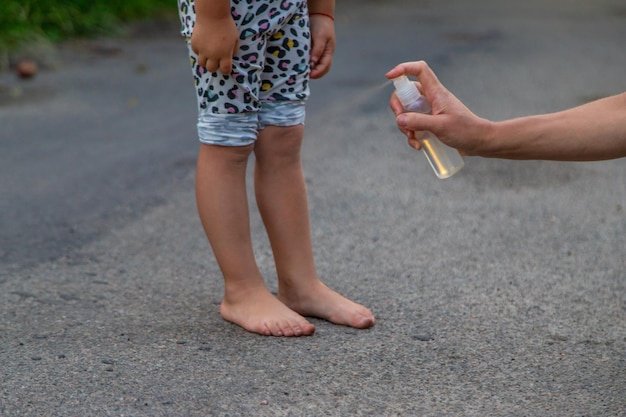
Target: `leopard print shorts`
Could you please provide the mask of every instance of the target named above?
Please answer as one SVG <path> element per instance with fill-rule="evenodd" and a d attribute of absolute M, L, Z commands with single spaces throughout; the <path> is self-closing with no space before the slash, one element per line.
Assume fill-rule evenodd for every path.
<path fill-rule="evenodd" d="M 194 0 L 178 0 L 181 31 L 187 42 L 198 104 L 198 138 L 203 143 L 227 146 L 244 146 L 253 143 L 258 135 L 258 131 L 269 125 L 278 126 L 291 126 L 305 123 L 305 101 L 309 94 L 309 75 L 310 35 L 308 13 L 306 0 L 231 0 L 231 13 L 240 33 L 239 49 L 233 58 L 233 68 L 230 75 L 219 72 L 209 72 L 197 63 L 197 57 L 190 47 L 190 41 L 195 21 Z"/>

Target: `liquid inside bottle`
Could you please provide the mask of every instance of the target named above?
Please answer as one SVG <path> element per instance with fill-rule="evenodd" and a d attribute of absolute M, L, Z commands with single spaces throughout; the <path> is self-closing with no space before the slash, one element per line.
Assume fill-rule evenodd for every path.
<path fill-rule="evenodd" d="M 431 132 L 425 132 L 425 134 L 419 139 L 426 157 L 438 178 L 443 179 L 450 177 L 462 169 L 464 165 L 463 159 L 457 150 L 446 145 L 437 139 L 435 135 Z M 427 100 L 419 92 L 416 86 L 404 75 L 393 80 L 397 96 L 401 102 L 405 111 L 410 112 L 431 113 L 431 107 Z"/>

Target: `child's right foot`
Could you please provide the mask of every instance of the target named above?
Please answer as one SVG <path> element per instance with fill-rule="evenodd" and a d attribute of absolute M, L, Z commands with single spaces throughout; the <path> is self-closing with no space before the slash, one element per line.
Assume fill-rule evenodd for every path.
<path fill-rule="evenodd" d="M 317 280 L 304 288 L 293 289 L 279 293 L 279 298 L 285 305 L 304 316 L 320 318 L 336 324 L 349 326 L 360 329 L 366 329 L 375 325 L 375 318 L 369 309 L 346 298 L 329 288 L 320 281 Z"/>
<path fill-rule="evenodd" d="M 284 336 L 288 337 L 313 335 L 315 327 L 302 316 L 287 307 L 267 290 L 258 290 L 240 296 L 235 300 L 225 296 L 220 308 L 220 313 L 224 319 L 238 325 L 251 332 L 267 336 Z"/>

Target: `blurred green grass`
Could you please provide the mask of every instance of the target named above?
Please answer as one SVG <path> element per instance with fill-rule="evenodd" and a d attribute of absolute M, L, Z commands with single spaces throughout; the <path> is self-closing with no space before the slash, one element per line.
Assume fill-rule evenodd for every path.
<path fill-rule="evenodd" d="M 0 0 L 0 49 L 9 50 L 18 47 L 23 43 L 43 38 L 49 41 L 55 42 L 70 38 L 87 37 L 115 33 L 121 24 L 135 20 L 152 18 L 164 15 L 176 13 L 176 0 L 170 0 Z"/>

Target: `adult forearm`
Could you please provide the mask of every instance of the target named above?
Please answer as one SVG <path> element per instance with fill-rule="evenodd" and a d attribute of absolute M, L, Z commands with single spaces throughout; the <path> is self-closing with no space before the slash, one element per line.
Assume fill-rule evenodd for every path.
<path fill-rule="evenodd" d="M 626 92 L 560 112 L 519 118 L 500 122 L 492 122 L 484 148 L 479 152 L 482 156 L 515 159 L 542 159 L 578 161 L 612 159 L 626 156 Z"/>

